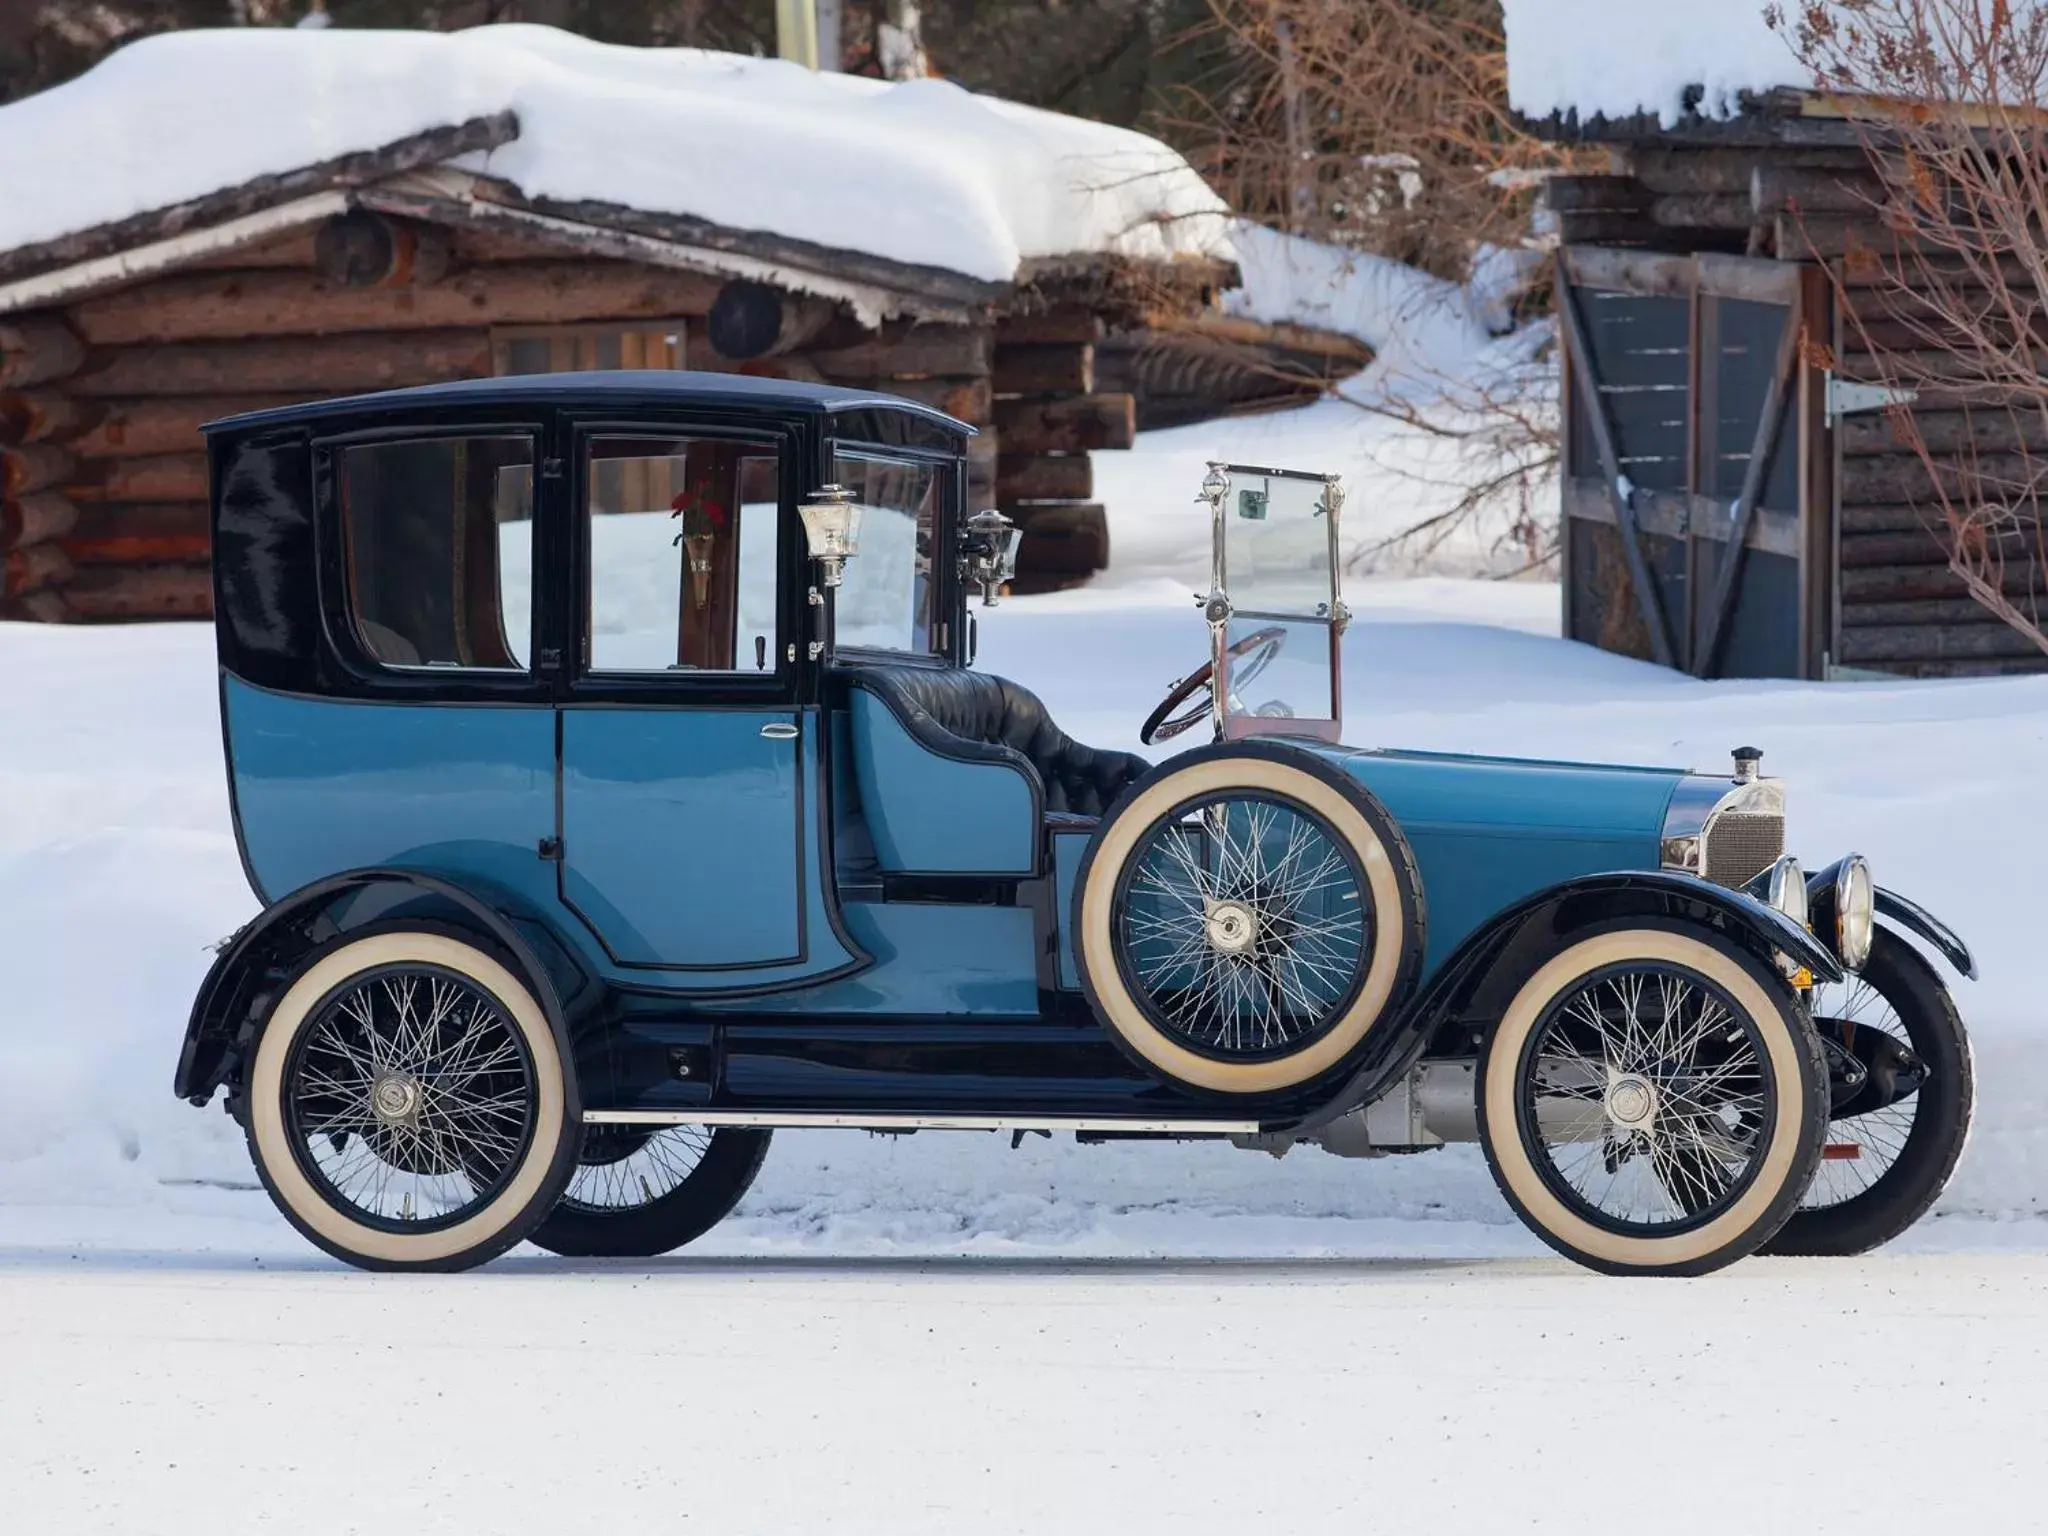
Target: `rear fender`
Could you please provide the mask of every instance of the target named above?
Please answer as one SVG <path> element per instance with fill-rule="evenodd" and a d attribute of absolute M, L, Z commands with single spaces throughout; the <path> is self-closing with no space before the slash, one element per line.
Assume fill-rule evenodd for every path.
<path fill-rule="evenodd" d="M 1928 941 L 1964 978 L 1978 980 L 1978 970 L 1972 954 L 1962 939 L 1949 927 L 1917 904 L 1893 891 L 1880 887 L 1875 890 L 1875 912 Z"/>
<path fill-rule="evenodd" d="M 1620 871 L 1578 877 L 1541 890 L 1499 913 L 1466 938 L 1405 1010 L 1399 1029 L 1412 1042 L 1404 1059 L 1371 1065 L 1325 1105 L 1304 1118 L 1305 1128 L 1323 1124 L 1377 1095 L 1424 1056 L 1471 1056 L 1521 983 L 1571 936 L 1597 924 L 1633 918 L 1657 919 L 1710 929 L 1740 945 L 1768 965 L 1784 955 L 1825 981 L 1842 979 L 1841 963 L 1810 933 L 1773 908 L 1738 892 L 1677 871 Z"/>
<path fill-rule="evenodd" d="M 592 978 L 544 920 L 503 889 L 473 881 L 460 885 L 433 874 L 388 868 L 349 871 L 305 886 L 275 902 L 227 941 L 201 985 L 190 1014 L 174 1082 L 175 1094 L 198 1106 L 209 1102 L 222 1085 L 234 1082 L 271 1003 L 307 952 L 366 925 L 405 915 L 467 930 L 493 943 L 515 963 L 567 1049 L 570 1037 L 563 1003 L 587 991 Z"/>

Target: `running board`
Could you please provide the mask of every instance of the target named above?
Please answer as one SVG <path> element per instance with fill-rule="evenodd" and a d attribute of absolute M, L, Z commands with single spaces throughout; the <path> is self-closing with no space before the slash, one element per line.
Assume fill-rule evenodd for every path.
<path fill-rule="evenodd" d="M 799 1111 L 680 1109 L 588 1111 L 583 1114 L 584 1124 L 736 1126 L 792 1129 L 829 1128 L 880 1130 L 922 1130 L 1128 1132 L 1168 1134 L 1239 1135 L 1257 1133 L 1261 1127 L 1257 1120 L 1178 1119 L 1141 1119 L 1100 1117 L 980 1116 L 867 1113 L 814 1113 Z"/>

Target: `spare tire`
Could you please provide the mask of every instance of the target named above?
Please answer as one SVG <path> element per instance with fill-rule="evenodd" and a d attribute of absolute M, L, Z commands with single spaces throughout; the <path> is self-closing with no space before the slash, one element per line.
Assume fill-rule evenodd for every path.
<path fill-rule="evenodd" d="M 1070 921 L 1082 986 L 1099 1020 L 1124 1052 L 1148 1070 L 1184 1088 L 1233 1100 L 1286 1095 L 1360 1061 L 1378 1025 L 1395 1015 L 1414 987 L 1424 947 L 1424 896 L 1411 849 L 1388 812 L 1364 786 L 1314 751 L 1270 742 L 1220 744 L 1179 758 L 1126 791 L 1098 829 L 1078 874 Z"/>

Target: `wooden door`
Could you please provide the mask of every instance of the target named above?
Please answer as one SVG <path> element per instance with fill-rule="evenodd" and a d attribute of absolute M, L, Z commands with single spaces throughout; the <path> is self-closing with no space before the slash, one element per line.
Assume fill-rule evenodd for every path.
<path fill-rule="evenodd" d="M 1562 253 L 1558 298 L 1564 344 L 1563 555 L 1567 636 L 1705 676 L 1818 676 L 1825 624 L 1825 494 L 1814 496 L 1820 464 L 1819 379 L 1808 338 L 1826 304 L 1822 275 L 1793 263 L 1574 247 Z"/>

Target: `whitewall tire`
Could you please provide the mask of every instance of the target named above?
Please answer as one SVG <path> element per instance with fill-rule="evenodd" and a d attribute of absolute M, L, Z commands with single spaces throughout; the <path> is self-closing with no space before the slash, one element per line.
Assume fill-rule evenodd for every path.
<path fill-rule="evenodd" d="M 1246 744 L 1203 752 L 1142 783 L 1111 810 L 1080 871 L 1072 915 L 1079 972 L 1095 1014 L 1125 1053 L 1164 1079 L 1206 1094 L 1242 1099 L 1287 1095 L 1359 1059 L 1376 1027 L 1394 1016 L 1412 988 L 1423 944 L 1422 893 L 1412 854 L 1392 819 L 1366 789 L 1338 770 L 1297 749 Z"/>
<path fill-rule="evenodd" d="M 1618 1274 L 1699 1275 L 1746 1256 L 1768 1240 L 1790 1216 L 1820 1159 L 1829 1093 L 1821 1049 L 1796 993 L 1753 956 L 1709 931 L 1643 924 L 1580 937 L 1537 969 L 1518 990 L 1485 1044 L 1479 1068 L 1479 1129 L 1486 1156 L 1501 1191 L 1524 1221 L 1555 1250 L 1595 1270 Z"/>
<path fill-rule="evenodd" d="M 406 929 L 347 938 L 315 956 L 278 1000 L 262 1030 L 247 1079 L 247 1133 L 253 1159 L 274 1202 L 300 1232 L 329 1253 L 361 1267 L 388 1270 L 460 1270 L 498 1256 L 525 1237 L 552 1208 L 575 1167 L 581 1108 L 562 1046 L 532 990 L 504 964 L 472 943 L 440 932 Z"/>

